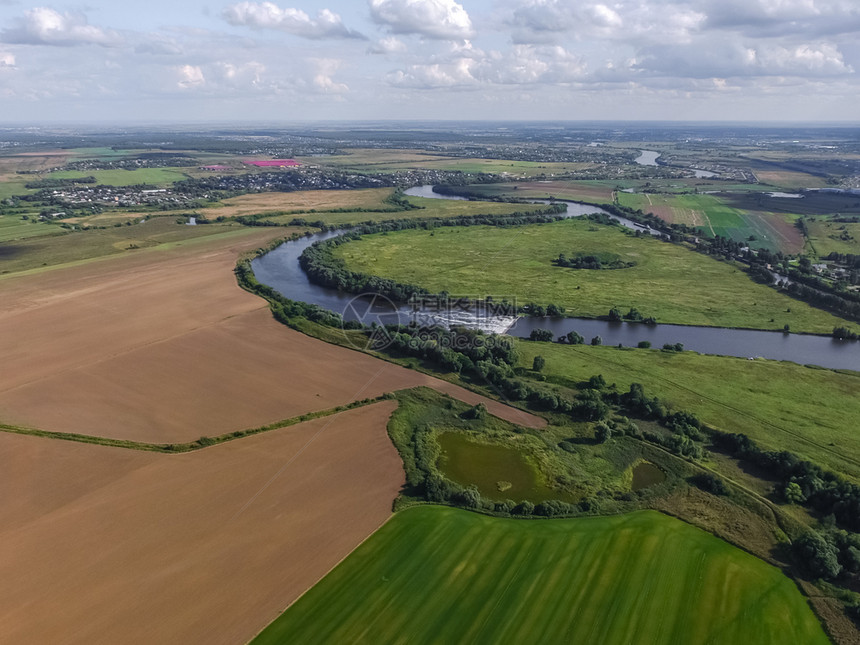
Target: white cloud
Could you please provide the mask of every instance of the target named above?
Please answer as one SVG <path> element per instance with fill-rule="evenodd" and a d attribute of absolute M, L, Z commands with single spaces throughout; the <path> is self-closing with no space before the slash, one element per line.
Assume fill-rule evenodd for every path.
<path fill-rule="evenodd" d="M 486 53 L 467 44 L 463 47 L 454 48 L 449 60 L 423 64 L 416 64 L 390 74 L 387 80 L 391 85 L 421 89 L 456 87 L 464 88 L 484 86 L 545 85 L 566 84 L 585 80 L 586 66 L 583 60 L 559 46 L 545 46 L 519 45 L 505 53 L 494 51 Z"/>
<path fill-rule="evenodd" d="M 447 40 L 457 40 L 471 37 L 474 32 L 471 20 L 463 6 L 453 0 L 369 0 L 371 15 L 374 21 L 396 34 L 415 34 L 434 39 Z"/>
<path fill-rule="evenodd" d="M 345 84 L 336 82 L 333 78 L 333 76 L 341 66 L 341 61 L 334 59 L 317 59 L 313 61 L 317 70 L 312 81 L 313 86 L 318 90 L 325 93 L 337 94 L 341 94 L 349 92 L 349 87 Z"/>
<path fill-rule="evenodd" d="M 6 52 L 0 52 L 0 69 L 5 68 L 12 68 L 16 66 L 16 58 L 13 54 Z"/>
<path fill-rule="evenodd" d="M 470 59 L 462 58 L 445 64 L 434 63 L 430 64 L 413 65 L 406 69 L 393 72 L 388 75 L 388 82 L 392 85 L 403 88 L 430 89 L 476 86 L 480 82 L 472 74 L 471 69 L 475 63 Z"/>
<path fill-rule="evenodd" d="M 666 46 L 654 47 L 644 52 L 637 64 L 637 68 L 642 72 L 682 78 L 766 77 L 770 76 L 821 77 L 846 76 L 854 73 L 853 67 L 846 62 L 838 48 L 828 43 L 809 43 L 790 46 L 785 46 L 767 42 L 761 42 L 751 45 L 721 41 L 716 39 L 691 46 Z"/>
<path fill-rule="evenodd" d="M 749 35 L 774 36 L 801 33 L 809 36 L 835 35 L 860 30 L 860 5 L 851 0 L 724 0 L 719 3 L 706 3 L 709 27 L 716 28 L 733 29 Z"/>
<path fill-rule="evenodd" d="M 153 35 L 148 37 L 142 42 L 135 47 L 135 52 L 141 54 L 147 54 L 173 56 L 181 55 L 185 52 L 183 48 L 175 39 L 159 35 Z"/>
<path fill-rule="evenodd" d="M 220 62 L 216 64 L 215 69 L 217 80 L 223 85 L 238 88 L 252 88 L 259 87 L 262 83 L 262 77 L 266 70 L 265 65 L 256 61 L 251 61 L 246 63 L 242 63 Z"/>
<path fill-rule="evenodd" d="M 259 3 L 246 1 L 227 7 L 222 16 L 231 24 L 237 26 L 245 26 L 257 29 L 273 29 L 310 39 L 339 38 L 364 38 L 363 34 L 347 29 L 339 15 L 327 9 L 321 9 L 314 20 L 302 10 L 294 8 L 282 8 L 270 2 Z"/>
<path fill-rule="evenodd" d="M 808 75 L 821 76 L 844 75 L 854 73 L 853 68 L 845 63 L 842 53 L 834 46 L 830 44 L 803 44 L 793 47 L 771 46 L 762 46 L 755 53 L 756 61 L 761 68 L 767 70 L 772 74 L 804 76 Z"/>
<path fill-rule="evenodd" d="M 524 0 L 503 21 L 511 28 L 514 42 L 527 43 L 557 42 L 564 38 L 574 37 L 581 40 L 590 38 L 615 40 L 632 43 L 646 41 L 662 42 L 671 41 L 689 41 L 707 20 L 706 14 L 682 2 L 646 0 L 623 0 L 611 4 L 595 2 L 571 2 L 564 0 Z"/>
<path fill-rule="evenodd" d="M 175 68 L 178 79 L 176 84 L 181 89 L 192 89 L 202 87 L 206 81 L 201 67 L 188 64 Z"/>
<path fill-rule="evenodd" d="M 389 36 L 381 39 L 368 48 L 368 53 L 375 54 L 386 54 L 405 53 L 408 49 L 405 43 L 399 39 L 393 36 Z"/>
<path fill-rule="evenodd" d="M 85 15 L 78 13 L 61 13 L 48 7 L 39 7 L 28 11 L 17 22 L 17 27 L 0 31 L 0 40 L 10 43 L 23 44 L 69 46 L 93 44 L 108 47 L 121 45 L 121 39 L 116 32 L 89 25 Z"/>

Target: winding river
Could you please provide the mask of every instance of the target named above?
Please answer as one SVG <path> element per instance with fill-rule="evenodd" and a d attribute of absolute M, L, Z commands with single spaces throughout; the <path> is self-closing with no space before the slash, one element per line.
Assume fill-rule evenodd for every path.
<path fill-rule="evenodd" d="M 533 329 L 550 329 L 556 337 L 575 330 L 588 340 L 599 335 L 604 345 L 636 346 L 640 341 L 647 341 L 658 348 L 666 344 L 682 343 L 685 349 L 704 353 L 753 358 L 759 357 L 838 369 L 860 370 L 860 342 L 841 341 L 828 337 L 775 332 L 660 324 L 651 326 L 634 323 L 613 323 L 601 320 L 557 317 L 520 317 L 490 316 L 484 311 L 455 306 L 444 311 L 401 304 L 396 305 L 383 298 L 356 296 L 312 284 L 299 266 L 299 258 L 303 251 L 314 242 L 340 235 L 337 231 L 316 234 L 285 243 L 251 263 L 257 280 L 272 287 L 290 299 L 318 305 L 326 309 L 342 314 L 347 321 L 357 320 L 370 324 L 407 323 L 414 320 L 422 324 L 461 324 L 520 337 L 528 337 Z M 433 193 L 430 185 L 406 190 L 407 195 L 446 199 L 464 199 Z M 595 207 L 568 203 L 568 217 L 603 211 Z"/>

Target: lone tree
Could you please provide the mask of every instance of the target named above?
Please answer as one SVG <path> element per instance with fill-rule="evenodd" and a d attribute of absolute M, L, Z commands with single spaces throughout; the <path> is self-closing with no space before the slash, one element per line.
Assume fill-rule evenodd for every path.
<path fill-rule="evenodd" d="M 533 360 L 533 370 L 537 372 L 541 372 L 545 366 L 545 359 L 540 355 L 536 355 Z"/>
<path fill-rule="evenodd" d="M 795 504 L 801 504 L 806 501 L 806 497 L 804 494 L 802 489 L 798 483 L 794 482 L 789 482 L 783 490 L 783 496 L 787 502 Z"/>
<path fill-rule="evenodd" d="M 584 344 L 584 338 L 580 334 L 575 331 L 569 331 L 566 336 L 568 343 L 573 345 L 580 344 Z"/>
<path fill-rule="evenodd" d="M 599 443 L 605 443 L 612 437 L 612 432 L 610 428 L 607 424 L 603 422 L 599 422 L 596 426 L 595 433 L 595 440 Z"/>
<path fill-rule="evenodd" d="M 591 339 L 591 345 L 593 346 L 597 346 L 602 345 L 602 339 L 600 336 L 596 336 Z"/>
<path fill-rule="evenodd" d="M 841 573 L 842 568 L 838 561 L 838 553 L 835 547 L 817 532 L 812 531 L 803 535 L 794 542 L 793 549 L 798 562 L 813 576 L 829 579 L 837 577 Z"/>
<path fill-rule="evenodd" d="M 464 419 L 473 419 L 477 420 L 485 418 L 487 413 L 487 409 L 484 403 L 480 403 L 476 405 L 461 413 L 460 417 Z"/>
<path fill-rule="evenodd" d="M 542 329 L 535 329 L 531 331 L 529 338 L 533 341 L 542 342 L 552 342 L 554 335 L 550 330 Z"/>

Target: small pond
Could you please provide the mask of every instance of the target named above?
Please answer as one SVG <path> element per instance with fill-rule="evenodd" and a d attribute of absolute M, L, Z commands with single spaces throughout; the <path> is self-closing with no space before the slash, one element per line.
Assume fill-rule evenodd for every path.
<path fill-rule="evenodd" d="M 445 432 L 438 435 L 437 439 L 442 449 L 442 455 L 439 461 L 439 468 L 447 478 L 464 486 L 475 485 L 484 498 L 500 501 L 511 499 L 515 501 L 528 500 L 535 503 L 559 497 L 555 492 L 542 484 L 537 470 L 531 465 L 520 451 L 505 446 L 479 443 L 471 440 L 465 434 L 458 432 Z"/>
<path fill-rule="evenodd" d="M 666 478 L 664 471 L 650 462 L 642 462 L 633 468 L 633 478 L 631 487 L 634 492 L 645 489 L 663 482 Z"/>

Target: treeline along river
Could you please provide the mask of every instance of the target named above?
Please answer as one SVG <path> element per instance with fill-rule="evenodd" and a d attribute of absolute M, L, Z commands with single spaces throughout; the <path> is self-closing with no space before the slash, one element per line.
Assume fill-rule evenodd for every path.
<path fill-rule="evenodd" d="M 290 299 L 318 305 L 343 316 L 346 321 L 358 320 L 362 322 L 403 323 L 416 319 L 421 323 L 462 324 L 528 339 L 533 329 L 548 329 L 557 337 L 575 330 L 588 341 L 595 336 L 600 336 L 604 345 L 634 346 L 645 340 L 657 348 L 667 344 L 682 343 L 685 349 L 702 353 L 744 357 L 759 357 L 839 369 L 860 370 L 860 342 L 842 341 L 829 337 L 775 332 L 662 324 L 655 325 L 564 317 L 488 317 L 484 311 L 457 308 L 441 313 L 435 309 L 421 310 L 405 303 L 392 304 L 384 299 L 363 298 L 313 284 L 299 266 L 299 258 L 304 250 L 314 243 L 337 236 L 340 232 L 330 231 L 287 242 L 252 262 L 253 271 L 260 282 L 275 289 Z M 406 190 L 408 195 L 446 199 L 454 198 L 433 193 L 429 185 Z M 603 211 L 599 208 L 580 204 L 570 204 L 568 217 Z M 641 228 L 632 222 L 620 223 Z"/>

